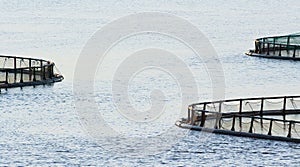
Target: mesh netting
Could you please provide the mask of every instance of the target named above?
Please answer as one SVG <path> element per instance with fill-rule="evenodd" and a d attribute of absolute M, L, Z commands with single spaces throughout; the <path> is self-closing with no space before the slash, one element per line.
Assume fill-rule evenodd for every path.
<path fill-rule="evenodd" d="M 255 48 L 254 52 L 258 54 L 264 54 L 274 56 L 284 57 L 288 59 L 299 59 L 300 57 L 300 33 L 295 33 L 297 34 L 292 34 L 284 36 L 278 36 L 270 37 L 260 38 L 255 41 Z"/>
<path fill-rule="evenodd" d="M 288 134 L 288 124 L 283 122 L 275 121 L 273 121 L 272 133 L 273 135 L 286 137 Z"/>
<path fill-rule="evenodd" d="M 195 110 L 203 110 L 204 109 L 203 105 L 204 106 L 203 104 L 196 104 L 198 105 L 194 105 L 193 108 Z"/>
<path fill-rule="evenodd" d="M 276 43 L 275 44 L 292 45 L 296 45 L 300 46 L 300 33 L 294 33 L 296 34 L 292 34 L 284 36 L 278 36 L 263 38 L 259 39 L 260 42 L 264 42 L 272 44 Z"/>
<path fill-rule="evenodd" d="M 298 123 L 294 124 L 293 125 L 291 130 L 293 130 L 291 132 L 292 136 L 290 137 L 296 138 L 300 138 L 300 124 L 296 124 Z"/>
<path fill-rule="evenodd" d="M 232 102 L 226 102 L 222 103 L 222 105 L 221 109 L 222 113 L 237 112 L 240 110 L 240 103 L 239 101 L 236 101 Z"/>
<path fill-rule="evenodd" d="M 245 99 L 240 102 L 239 100 L 235 101 L 226 102 L 226 101 L 219 103 L 221 102 L 214 102 L 205 104 L 198 104 L 193 106 L 194 110 L 204 110 L 205 107 L 205 111 L 218 112 L 224 113 L 239 112 L 240 110 L 243 112 L 249 112 L 260 111 L 263 106 L 263 111 L 274 110 L 283 110 L 284 108 L 287 110 L 291 110 L 300 109 L 300 99 L 299 97 L 295 97 L 293 98 L 286 98 L 285 102 L 283 98 L 276 98 L 274 99 L 270 98 L 270 99 L 266 98 L 263 100 L 260 99 L 256 100 L 249 100 Z M 242 106 L 239 105 L 241 104 Z"/>
<path fill-rule="evenodd" d="M 269 120 L 258 119 L 254 119 L 252 127 L 252 133 L 259 134 L 268 134 L 270 122 Z M 249 132 L 250 130 L 250 126 L 248 130 Z"/>
<path fill-rule="evenodd" d="M 259 111 L 261 107 L 261 100 L 245 100 L 247 101 L 243 101 L 243 106 L 242 111 L 244 112 L 255 111 Z"/>
<path fill-rule="evenodd" d="M 237 99 L 220 101 L 201 103 L 191 105 L 194 110 L 197 109 L 194 120 L 194 125 L 195 125 L 207 128 L 227 130 L 239 132 L 251 133 L 255 134 L 276 136 L 281 137 L 288 137 L 300 139 L 300 96 L 288 96 L 284 97 L 269 97 L 259 98 Z"/>
<path fill-rule="evenodd" d="M 0 56 L 0 86 L 3 88 L 7 86 L 8 84 L 12 84 L 30 82 L 40 81 L 55 77 L 54 76 L 54 63 L 47 61 L 39 59 L 28 58 L 9 56 Z"/>
<path fill-rule="evenodd" d="M 210 103 L 212 104 L 207 104 L 206 107 L 206 111 L 220 112 L 219 111 L 219 103 Z"/>
<path fill-rule="evenodd" d="M 244 132 L 248 133 L 252 131 L 251 133 L 257 134 L 268 135 L 284 137 L 287 137 L 289 132 L 289 126 L 290 126 L 289 122 L 285 122 L 281 120 L 272 120 L 272 125 L 270 119 L 258 118 L 254 118 L 252 124 L 251 126 L 251 124 L 252 118 L 248 117 L 243 117 L 240 119 L 239 117 L 234 117 L 230 118 L 222 118 L 220 121 L 220 129 L 227 130 L 232 130 L 240 132 Z M 300 124 L 298 123 L 293 123 L 291 129 L 291 137 L 294 138 L 300 138 Z M 233 125 L 233 123 L 234 118 L 235 119 L 235 123 Z M 270 128 L 271 126 L 271 130 L 270 132 Z M 231 128 L 234 127 L 234 129 Z M 240 122 L 241 119 L 241 123 Z"/>
<path fill-rule="evenodd" d="M 299 109 L 300 105 L 300 98 L 289 98 L 287 101 L 287 105 L 286 109 Z"/>
<path fill-rule="evenodd" d="M 206 128 L 215 128 L 215 126 L 217 125 L 219 118 L 220 120 L 221 115 L 219 113 L 213 112 L 205 112 L 205 123 L 202 125 Z M 194 121 L 195 119 L 194 125 L 201 126 L 202 114 L 202 112 L 195 112 L 195 117 Z"/>
<path fill-rule="evenodd" d="M 16 66 L 16 68 L 24 68 L 29 67 L 30 62 L 28 61 L 31 61 L 31 67 L 41 67 L 41 63 L 43 65 L 47 65 L 45 64 L 49 63 L 43 60 L 29 59 L 23 58 L 19 58 L 15 59 L 12 57 L 0 57 L 0 68 L 13 69 L 15 64 Z M 14 62 L 15 61 L 17 62 Z"/>
<path fill-rule="evenodd" d="M 274 99 L 270 100 L 264 100 L 264 110 L 279 110 L 283 109 L 283 104 L 284 100 L 282 99 Z"/>

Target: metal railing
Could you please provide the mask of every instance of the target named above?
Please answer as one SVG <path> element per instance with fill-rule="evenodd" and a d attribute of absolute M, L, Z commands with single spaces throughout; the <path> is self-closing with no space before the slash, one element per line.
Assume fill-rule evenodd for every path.
<path fill-rule="evenodd" d="M 290 41 L 291 37 L 300 39 L 300 35 L 295 35 L 291 36 L 282 36 L 270 37 L 260 38 L 255 40 L 255 48 L 254 52 L 258 54 L 263 54 L 271 56 L 285 57 L 289 57 L 294 59 L 300 57 L 299 52 L 300 48 L 300 44 L 291 43 Z M 281 39 L 281 42 L 277 42 L 278 39 Z M 282 38 L 283 39 L 286 38 L 284 42 L 282 42 Z"/>
<path fill-rule="evenodd" d="M 18 83 L 21 86 L 25 86 L 30 83 L 37 82 L 45 81 L 60 77 L 62 81 L 62 76 L 54 73 L 54 69 L 55 65 L 53 62 L 47 61 L 42 59 L 28 58 L 13 56 L 6 56 L 0 55 L 0 88 L 14 87 L 18 87 Z M 35 83 L 36 86 L 39 83 Z"/>
<path fill-rule="evenodd" d="M 300 47 L 300 46 L 296 45 L 295 45 L 277 44 L 265 42 L 256 41 L 255 44 L 255 53 L 259 54 L 263 54 L 275 56 L 284 57 L 291 57 L 293 58 L 300 57 L 299 53 Z"/>
<path fill-rule="evenodd" d="M 275 97 L 267 97 L 245 98 L 237 99 L 221 100 L 217 101 L 207 102 L 196 103 L 189 105 L 189 109 L 198 110 L 202 110 L 213 111 L 221 113 L 236 112 L 240 114 L 244 112 L 251 112 L 255 113 L 258 112 L 261 114 L 266 111 L 271 110 L 271 108 L 268 108 L 265 104 L 266 102 L 270 102 L 270 103 L 274 102 L 279 103 L 280 101 L 280 107 L 274 108 L 274 110 L 282 110 L 282 112 L 288 111 L 291 109 L 295 110 L 298 109 L 294 102 L 296 100 L 300 100 L 300 96 L 277 96 Z M 237 106 L 230 110 L 221 110 L 224 109 L 224 105 L 233 105 Z M 251 106 L 251 102 L 256 104 L 256 106 Z M 272 100 L 276 100 L 277 101 L 272 101 Z M 300 110 L 300 105 L 299 107 Z"/>
<path fill-rule="evenodd" d="M 300 132 L 298 134 L 297 127 L 299 131 L 300 131 L 300 121 L 290 120 L 284 120 L 273 118 L 266 118 L 255 116 L 247 116 L 236 114 L 232 115 L 232 117 L 223 117 L 220 113 L 201 110 L 196 113 L 193 119 L 193 121 L 189 124 L 199 126 L 205 128 L 213 128 L 205 125 L 207 121 L 213 121 L 214 123 L 213 129 L 219 129 L 236 132 L 241 132 L 253 134 L 265 135 L 281 137 L 294 138 L 300 139 Z M 237 119 L 240 120 L 240 118 L 247 119 L 248 121 L 241 124 L 237 124 Z"/>
<path fill-rule="evenodd" d="M 206 102 L 191 104 L 188 108 L 188 117 L 185 121 L 185 123 L 196 126 L 216 129 L 227 130 L 235 132 L 253 133 L 257 134 L 273 136 L 278 136 L 291 138 L 293 137 L 300 138 L 300 133 L 297 132 L 297 127 L 300 132 L 300 121 L 292 120 L 287 120 L 285 116 L 300 114 L 300 106 L 296 106 L 298 101 L 300 105 L 300 96 L 278 96 L 276 97 L 261 97 L 253 98 L 235 99 Z M 205 126 L 208 121 L 210 123 L 210 127 Z M 274 117 L 283 117 L 283 119 L 278 119 Z M 274 128 L 274 124 L 281 127 Z"/>

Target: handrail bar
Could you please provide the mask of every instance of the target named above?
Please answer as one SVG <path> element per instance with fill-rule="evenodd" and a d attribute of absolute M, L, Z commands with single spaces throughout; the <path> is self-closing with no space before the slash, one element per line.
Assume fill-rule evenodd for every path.
<path fill-rule="evenodd" d="M 288 122 L 300 124 L 300 121 L 290 120 L 284 120 L 273 118 L 260 117 L 256 116 L 245 116 L 238 114 L 234 115 L 236 117 L 250 118 L 261 119 L 265 120 L 269 120 L 272 121 L 270 120 L 281 122 L 288 123 L 286 122 L 290 123 Z"/>
<path fill-rule="evenodd" d="M 217 103 L 232 102 L 239 101 L 243 100 L 241 101 L 257 100 L 263 100 L 261 99 L 267 100 L 274 99 L 289 98 L 300 98 L 300 95 L 296 95 L 298 96 L 275 96 L 265 97 L 249 98 L 242 98 L 236 99 L 220 100 L 208 102 L 203 102 L 191 104 L 190 106 L 200 105 L 209 104 Z"/>
<path fill-rule="evenodd" d="M 292 35 L 286 35 L 272 36 L 262 37 L 257 39 L 257 40 L 261 40 L 271 38 L 277 38 L 288 37 L 292 37 L 290 36 L 295 37 L 300 37 L 300 33 L 299 35 L 295 35 L 291 34 Z"/>
<path fill-rule="evenodd" d="M 39 66 L 25 67 L 16 68 L 17 71 L 18 70 L 24 69 L 22 70 L 37 68 L 50 67 L 54 65 L 54 63 L 52 64 L 48 64 L 41 66 L 43 67 Z M 0 68 L 0 71 L 5 71 L 3 72 L 8 71 L 14 71 L 16 69 L 13 68 Z"/>
<path fill-rule="evenodd" d="M 236 117 L 249 118 L 261 119 L 266 120 L 270 120 L 282 122 L 286 123 L 287 122 L 295 123 L 300 124 L 300 121 L 292 120 L 287 120 L 272 118 L 263 117 L 253 116 L 246 116 L 242 114 L 233 114 L 232 117 Z M 201 110 L 197 110 L 195 111 L 200 111 L 202 114 L 202 112 L 206 113 L 210 113 L 218 115 L 221 115 L 222 113 L 211 111 Z M 221 119 L 223 118 L 222 116 Z"/>
<path fill-rule="evenodd" d="M 16 56 L 10 56 L 4 55 L 0 55 L 0 57 L 5 58 L 13 58 L 25 60 L 23 59 L 27 60 L 25 59 L 30 60 L 38 61 L 49 62 L 43 59 L 31 58 Z"/>

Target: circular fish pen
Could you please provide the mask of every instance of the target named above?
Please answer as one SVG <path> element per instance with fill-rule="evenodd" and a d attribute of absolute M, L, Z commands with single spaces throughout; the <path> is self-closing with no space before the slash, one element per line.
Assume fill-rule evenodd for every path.
<path fill-rule="evenodd" d="M 0 55 L 0 90 L 3 89 L 18 87 L 32 86 L 49 84 L 62 81 L 64 78 L 62 75 L 55 72 L 55 62 L 48 61 L 41 59 L 29 58 L 13 56 L 8 56 Z"/>
<path fill-rule="evenodd" d="M 224 134 L 238 136 L 266 139 L 295 142 L 300 143 L 300 96 L 280 96 L 276 97 L 267 97 L 255 98 L 235 99 L 191 104 L 188 108 L 187 118 L 181 120 L 176 123 L 177 126 L 183 128 L 201 131 L 208 131 L 214 133 Z"/>
<path fill-rule="evenodd" d="M 246 54 L 250 56 L 260 57 L 267 58 L 281 59 L 296 60 L 300 60 L 300 33 L 294 33 L 296 34 L 292 34 L 283 36 L 277 36 L 269 37 L 259 38 L 255 40 L 255 49 L 251 50 L 247 53 Z"/>

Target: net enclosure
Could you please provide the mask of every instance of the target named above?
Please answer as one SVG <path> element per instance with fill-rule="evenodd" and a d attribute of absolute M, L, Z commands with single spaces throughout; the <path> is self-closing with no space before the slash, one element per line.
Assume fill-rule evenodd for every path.
<path fill-rule="evenodd" d="M 268 58 L 287 59 L 300 60 L 300 52 L 299 54 L 300 48 L 300 33 L 295 33 L 293 34 L 286 35 L 280 36 L 276 36 L 259 38 L 255 40 L 255 49 L 248 52 L 247 55 L 261 57 Z"/>
<path fill-rule="evenodd" d="M 177 122 L 176 125 L 180 127 L 195 130 L 209 130 L 210 132 L 217 133 L 248 137 L 296 142 L 300 143 L 300 96 L 279 96 L 275 97 L 248 98 L 240 99 L 234 99 L 199 103 L 191 104 L 188 108 L 187 118 L 185 118 Z"/>
<path fill-rule="evenodd" d="M 65 78 L 60 74 L 58 73 L 54 62 L 48 61 L 41 59 L 29 58 L 13 56 L 8 56 L 0 55 L 0 90 L 10 88 L 17 87 L 32 86 L 36 85 L 49 84 L 62 81 Z"/>

